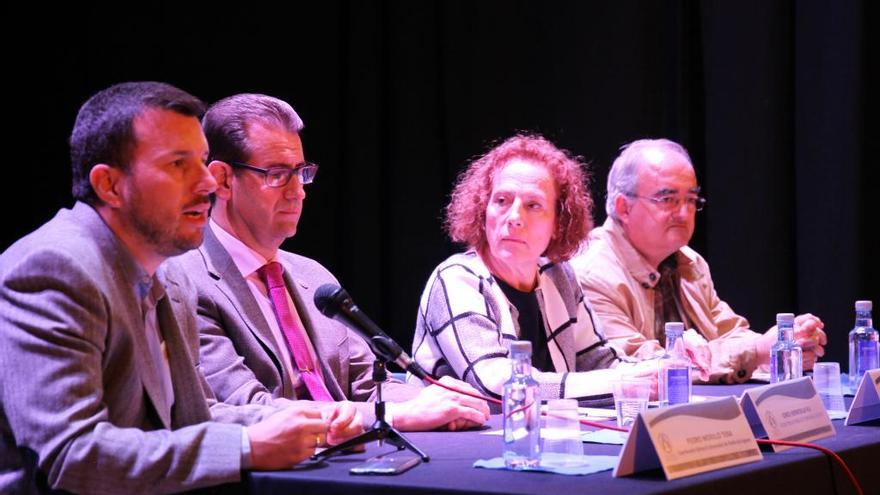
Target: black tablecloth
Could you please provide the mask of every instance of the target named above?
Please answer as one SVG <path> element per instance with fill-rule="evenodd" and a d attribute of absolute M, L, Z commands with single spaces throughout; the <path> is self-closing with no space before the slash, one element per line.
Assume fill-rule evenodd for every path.
<path fill-rule="evenodd" d="M 370 444 L 365 453 L 344 456 L 289 471 L 248 474 L 244 482 L 251 493 L 342 494 L 399 494 L 490 493 L 558 495 L 573 493 L 632 494 L 659 493 L 736 493 L 750 495 L 760 494 L 853 493 L 850 482 L 839 467 L 820 452 L 810 449 L 796 448 L 778 454 L 762 447 L 765 460 L 667 482 L 661 470 L 656 470 L 624 478 L 613 478 L 610 471 L 583 476 L 567 476 L 545 473 L 477 469 L 472 467 L 475 460 L 499 457 L 502 451 L 502 437 L 482 434 L 478 431 L 407 433 L 407 437 L 430 456 L 431 460 L 397 476 L 357 476 L 348 474 L 348 469 L 377 454 L 394 451 L 393 447 Z M 876 422 L 862 426 L 844 426 L 842 419 L 833 422 L 837 435 L 815 442 L 838 453 L 855 473 L 867 494 L 880 494 L 880 429 Z M 694 394 L 712 396 L 739 395 L 748 385 L 733 386 L 695 386 Z M 622 446 L 584 444 L 585 454 L 618 455 Z M 492 417 L 489 427 L 496 430 L 500 425 L 500 417 Z"/>

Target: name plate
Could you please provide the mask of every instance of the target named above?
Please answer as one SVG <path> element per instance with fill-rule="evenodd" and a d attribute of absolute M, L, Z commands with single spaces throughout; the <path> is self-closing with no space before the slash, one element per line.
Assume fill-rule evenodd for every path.
<path fill-rule="evenodd" d="M 767 437 L 772 440 L 783 440 L 797 442 L 806 442 L 835 435 L 836 433 L 822 401 L 809 377 L 752 388 L 744 392 L 741 405 L 755 437 Z M 781 451 L 793 448 L 788 446 L 772 445 L 774 451 Z"/>
<path fill-rule="evenodd" d="M 856 424 L 869 421 L 880 418 L 880 369 L 873 369 L 866 372 L 863 376 L 846 418 L 845 425 Z"/>
<path fill-rule="evenodd" d="M 615 478 L 662 466 L 666 478 L 670 480 L 741 464 L 762 460 L 762 455 L 741 408 L 733 397 L 697 402 L 650 410 L 639 415 L 625 443 L 613 473 Z"/>

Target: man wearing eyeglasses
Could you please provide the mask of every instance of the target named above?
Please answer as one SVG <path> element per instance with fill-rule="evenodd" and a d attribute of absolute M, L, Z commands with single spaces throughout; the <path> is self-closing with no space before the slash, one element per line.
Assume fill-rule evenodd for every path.
<path fill-rule="evenodd" d="M 363 340 L 340 323 L 321 314 L 312 303 L 316 289 L 326 283 L 337 283 L 335 278 L 316 261 L 279 249 L 284 240 L 295 235 L 306 195 L 304 186 L 312 182 L 319 167 L 305 160 L 301 138 L 302 120 L 288 103 L 271 96 L 242 93 L 216 102 L 203 117 L 203 128 L 210 148 L 208 168 L 218 184 L 203 246 L 174 260 L 190 275 L 198 288 L 201 343 L 201 366 L 212 389 L 220 400 L 234 404 L 277 404 L 292 400 L 311 400 L 319 402 L 352 401 L 367 425 L 372 424 L 376 388 L 372 380 L 372 362 L 376 359 Z M 453 430 L 482 424 L 489 418 L 486 402 L 445 391 L 436 385 L 423 388 L 395 382 L 382 386 L 392 425 L 401 430 L 425 430 L 443 427 Z M 458 381 L 460 387 L 471 388 Z"/>
<path fill-rule="evenodd" d="M 661 354 L 665 343 L 664 324 L 671 321 L 685 322 L 685 343 L 704 380 L 730 383 L 747 381 L 757 367 L 769 367 L 769 350 L 778 337 L 775 326 L 763 334 L 752 331 L 747 320 L 733 311 L 716 293 L 707 262 L 687 245 L 694 231 L 696 213 L 705 206 L 689 155 L 681 145 L 665 139 L 636 141 L 624 146 L 609 172 L 606 203 L 607 221 L 592 232 L 585 251 L 571 261 L 586 295 L 602 320 L 606 337 L 629 355 L 644 359 Z M 810 314 L 796 316 L 796 338 L 804 350 L 804 369 L 811 369 L 817 358 L 823 356 L 826 340 L 821 319 Z"/>
<path fill-rule="evenodd" d="M 79 110 L 70 139 L 74 207 L 60 210 L 51 220 L 0 254 L 0 483 L 0 493 L 165 493 L 191 490 L 239 480 L 244 469 L 283 469 L 307 458 L 330 436 L 342 441 L 362 431 L 355 412 L 349 405 L 276 409 L 262 406 L 231 407 L 216 401 L 199 370 L 195 292 L 187 276 L 163 262 L 201 244 L 212 193 L 218 186 L 204 164 L 209 150 L 198 120 L 204 109 L 201 101 L 176 87 L 156 82 L 119 83 L 95 94 Z"/>

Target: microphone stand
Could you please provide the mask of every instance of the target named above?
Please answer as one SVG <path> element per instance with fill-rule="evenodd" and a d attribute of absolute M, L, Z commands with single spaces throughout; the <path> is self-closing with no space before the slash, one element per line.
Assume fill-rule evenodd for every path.
<path fill-rule="evenodd" d="M 398 450 L 408 449 L 420 457 L 423 462 L 427 462 L 431 459 L 403 435 L 385 421 L 385 403 L 382 397 L 382 385 L 387 379 L 386 365 L 389 359 L 381 353 L 377 353 L 377 358 L 374 362 L 372 378 L 377 387 L 377 399 L 375 403 L 375 413 L 376 419 L 371 428 L 363 433 L 345 442 L 324 450 L 311 456 L 312 461 L 322 460 L 353 447 L 378 440 L 380 445 L 384 442 L 396 446 Z"/>

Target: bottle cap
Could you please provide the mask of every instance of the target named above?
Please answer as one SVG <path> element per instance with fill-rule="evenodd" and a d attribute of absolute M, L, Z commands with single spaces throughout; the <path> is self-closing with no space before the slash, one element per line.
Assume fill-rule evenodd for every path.
<path fill-rule="evenodd" d="M 682 334 L 684 331 L 684 324 L 681 322 L 666 322 L 665 325 L 665 332 L 667 335 L 671 333 L 676 334 Z"/>
<path fill-rule="evenodd" d="M 532 343 L 529 341 L 513 341 L 510 345 L 510 350 L 511 354 L 527 354 L 531 355 L 532 351 Z"/>
<path fill-rule="evenodd" d="M 872 301 L 868 300 L 860 300 L 855 302 L 855 310 L 858 311 L 871 311 L 872 309 Z"/>
<path fill-rule="evenodd" d="M 777 313 L 776 318 L 777 324 L 784 323 L 793 324 L 795 315 L 792 313 Z"/>

